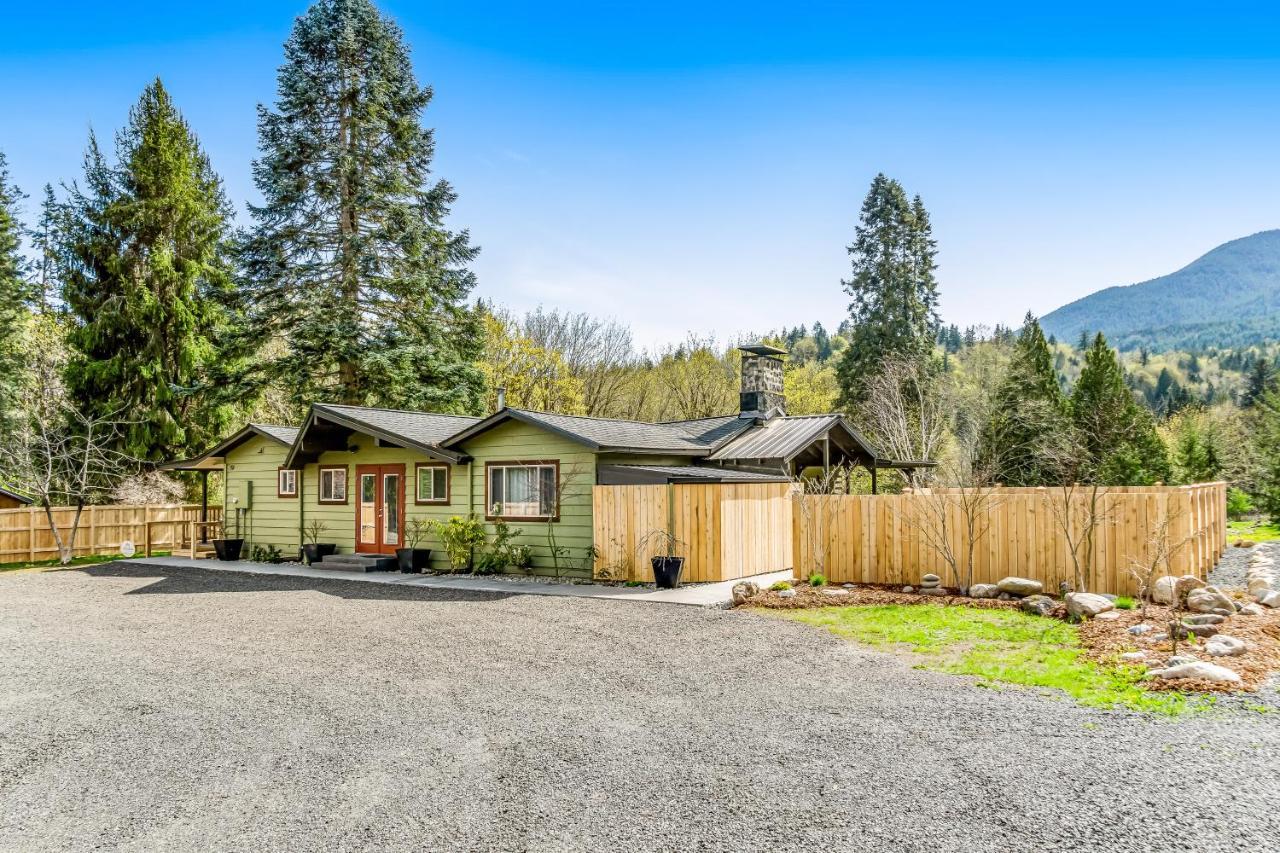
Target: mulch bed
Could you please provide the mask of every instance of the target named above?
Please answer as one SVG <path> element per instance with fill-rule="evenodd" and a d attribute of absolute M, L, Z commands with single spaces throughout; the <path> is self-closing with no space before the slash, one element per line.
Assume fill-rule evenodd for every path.
<path fill-rule="evenodd" d="M 1237 614 L 1219 626 L 1221 632 L 1245 641 L 1249 646 L 1241 656 L 1212 658 L 1203 652 L 1205 640 L 1197 639 L 1194 646 L 1184 639 L 1178 642 L 1178 651 L 1230 668 L 1241 676 L 1243 684 L 1238 686 L 1188 679 L 1172 680 L 1150 679 L 1147 689 L 1207 692 L 1257 691 L 1280 667 L 1280 610 L 1269 610 L 1263 616 Z M 763 590 L 747 602 L 747 606 L 783 610 L 839 606 L 911 605 L 930 606 L 963 606 L 980 609 L 1018 609 L 1018 602 L 995 599 L 972 599 L 958 595 L 930 596 L 902 592 L 900 586 L 868 585 L 814 587 L 798 583 L 795 597 L 781 597 L 777 591 Z M 1171 618 L 1171 608 L 1159 605 L 1147 605 L 1145 621 L 1137 609 L 1111 611 L 1121 614 L 1114 620 L 1090 620 L 1079 625 L 1079 635 L 1086 658 L 1114 666 L 1120 653 L 1138 650 L 1148 652 L 1148 661 L 1129 665 L 1141 667 L 1158 665 L 1172 653 L 1172 641 L 1155 642 L 1128 633 L 1127 629 L 1144 621 L 1153 626 L 1152 634 L 1165 633 Z M 1066 604 L 1059 603 L 1049 616 L 1066 620 Z M 848 595 L 831 595 L 823 591 L 842 588 Z"/>

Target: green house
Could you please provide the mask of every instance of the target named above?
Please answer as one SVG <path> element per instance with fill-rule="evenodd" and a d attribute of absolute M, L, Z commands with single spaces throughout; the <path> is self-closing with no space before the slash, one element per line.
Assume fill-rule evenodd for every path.
<path fill-rule="evenodd" d="M 871 469 L 914 467 L 931 463 L 887 461 L 840 414 L 788 417 L 783 411 L 781 350 L 744 346 L 740 412 L 717 417 L 657 423 L 560 415 L 505 407 L 485 418 L 314 403 L 301 426 L 250 424 L 198 458 L 168 465 L 172 470 L 225 471 L 223 501 L 226 535 L 245 539 L 249 546 L 275 546 L 288 558 L 297 554 L 315 520 L 325 525 L 319 541 L 336 544 L 340 555 L 388 555 L 405 546 L 407 521 L 457 516 L 483 519 L 490 534 L 498 518 L 521 530 L 519 543 L 532 547 L 535 571 L 591 576 L 592 489 L 599 485 L 786 481 L 805 468 L 857 463 Z M 432 547 L 432 568 L 445 568 L 448 562 L 433 535 L 419 547 Z"/>

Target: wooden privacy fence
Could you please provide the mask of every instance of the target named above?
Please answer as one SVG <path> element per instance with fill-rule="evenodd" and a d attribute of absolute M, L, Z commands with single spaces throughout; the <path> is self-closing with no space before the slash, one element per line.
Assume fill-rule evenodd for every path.
<path fill-rule="evenodd" d="M 644 541 L 653 531 L 670 530 L 681 543 L 676 552 L 686 558 L 683 580 L 691 582 L 728 580 L 788 568 L 792 562 L 791 487 L 789 483 L 756 483 L 748 484 L 688 484 L 600 486 L 593 487 L 594 544 L 598 551 L 594 575 L 600 579 L 654 581 L 650 558 L 661 553 L 661 544 L 655 539 Z"/>
<path fill-rule="evenodd" d="M 201 508 L 198 504 L 176 505 L 116 505 L 86 506 L 81 517 L 75 552 L 76 556 L 119 553 L 122 542 L 132 540 L 141 554 L 150 535 L 152 548 L 166 549 L 181 541 L 189 522 L 200 520 Z M 0 510 L 0 563 L 53 559 L 59 556 L 56 543 L 42 507 Z M 65 541 L 75 514 L 75 507 L 55 507 L 52 513 Z M 207 515 L 212 522 L 222 518 L 221 506 L 209 506 Z"/>
<path fill-rule="evenodd" d="M 1040 580 L 1055 595 L 1062 580 L 1076 587 L 1074 551 L 1082 565 L 1091 568 L 1085 584 L 1091 590 L 1134 595 L 1139 590 L 1129 568 L 1135 563 L 1148 563 L 1161 538 L 1172 552 L 1166 568 L 1169 574 L 1206 576 L 1226 547 L 1226 483 L 1210 483 L 1178 487 L 1125 487 L 1094 490 L 1089 487 L 992 490 L 984 501 L 954 490 L 879 496 L 804 496 L 794 512 L 795 569 L 801 579 L 820 568 L 832 582 L 918 584 L 922 575 L 931 572 L 943 577 L 945 585 L 955 585 L 955 578 L 941 552 L 950 548 L 963 572 L 967 560 L 968 516 L 976 518 L 972 581 L 989 584 L 1011 575 Z M 1089 517 L 1096 519 L 1091 546 L 1086 535 Z"/>
<path fill-rule="evenodd" d="M 691 582 L 729 580 L 787 568 L 803 579 L 820 567 L 832 582 L 916 584 L 924 573 L 935 572 L 954 585 L 950 569 L 936 547 L 945 539 L 962 562 L 966 558 L 964 496 L 955 489 L 900 495 L 799 496 L 788 483 L 741 484 L 598 486 L 593 489 L 594 541 L 599 553 L 594 572 L 599 579 L 652 581 L 649 559 L 661 549 L 656 541 L 643 541 L 653 530 L 669 530 L 683 543 L 677 552 L 686 558 L 684 579 Z M 1053 593 L 1061 580 L 1074 584 L 1074 566 L 1068 541 L 1077 542 L 1076 554 L 1084 556 L 1083 522 L 1091 506 L 1098 521 L 1092 546 L 1092 590 L 1134 594 L 1137 588 L 1127 568 L 1134 562 L 1149 559 L 1153 536 L 1167 520 L 1165 541 L 1177 547 L 1168 563 L 1170 573 L 1205 575 L 1226 548 L 1226 484 L 1211 483 L 1179 487 L 1123 487 L 1098 490 L 996 489 L 975 513 L 981 535 L 974 556 L 974 582 L 995 582 L 1009 574 L 1038 579 Z"/>

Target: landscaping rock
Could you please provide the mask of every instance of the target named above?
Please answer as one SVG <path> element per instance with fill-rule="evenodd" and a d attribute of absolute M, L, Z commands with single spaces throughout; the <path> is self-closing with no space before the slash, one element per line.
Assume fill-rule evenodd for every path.
<path fill-rule="evenodd" d="M 1121 611 L 1116 610 L 1112 610 L 1101 613 L 1094 617 L 1096 620 L 1103 621 L 1112 621 L 1120 619 L 1123 615 Z"/>
<path fill-rule="evenodd" d="M 912 594 L 915 590 L 913 586 L 908 585 L 903 587 L 902 592 L 906 594 Z"/>
<path fill-rule="evenodd" d="M 926 588 L 931 588 L 938 587 L 941 583 L 941 579 L 938 575 L 931 573 L 924 575 L 921 580 L 921 587 Z"/>
<path fill-rule="evenodd" d="M 1016 597 L 1006 592 L 1002 592 L 996 597 L 1000 600 L 1009 601 L 1007 600 L 1012 600 Z"/>
<path fill-rule="evenodd" d="M 943 596 L 951 594 L 946 589 L 939 587 L 929 587 L 918 590 L 919 595 L 939 596 Z"/>
<path fill-rule="evenodd" d="M 1206 586 L 1193 589 L 1187 594 L 1186 603 L 1188 609 L 1202 613 L 1207 613 L 1224 610 L 1228 613 L 1235 613 L 1233 601 L 1224 593 L 1216 587 Z"/>
<path fill-rule="evenodd" d="M 997 588 L 1002 592 L 1015 596 L 1022 597 L 1036 595 L 1043 593 L 1043 585 L 1040 581 L 1010 576 L 1004 578 L 997 583 Z"/>
<path fill-rule="evenodd" d="M 1157 579 L 1152 589 L 1151 596 L 1153 601 L 1160 604 L 1168 605 L 1172 603 L 1175 593 L 1176 584 L 1178 579 L 1170 576 L 1164 576 Z"/>
<path fill-rule="evenodd" d="M 993 584 L 984 584 L 980 583 L 971 585 L 969 592 L 969 596 L 976 599 L 995 599 L 999 594 L 999 589 L 997 585 Z"/>
<path fill-rule="evenodd" d="M 1247 649 L 1247 645 L 1243 640 L 1227 635 L 1220 635 L 1212 638 L 1205 644 L 1205 652 L 1209 655 L 1215 657 L 1236 656 L 1244 653 Z"/>
<path fill-rule="evenodd" d="M 855 585 L 852 583 L 845 583 L 841 585 L 843 589 L 851 590 L 855 588 Z"/>
<path fill-rule="evenodd" d="M 1047 596 L 1041 595 L 1031 595 L 1021 600 L 1018 607 L 1025 612 L 1037 615 L 1046 616 L 1053 610 L 1056 605 L 1055 601 Z"/>
<path fill-rule="evenodd" d="M 821 592 L 823 595 L 836 597 L 847 596 L 851 593 L 847 589 L 824 588 Z"/>
<path fill-rule="evenodd" d="M 1065 597 L 1068 615 L 1074 618 L 1093 618 L 1100 614 L 1114 609 L 1113 603 L 1101 595 L 1090 593 L 1070 593 Z"/>
<path fill-rule="evenodd" d="M 1192 635 L 1202 638 L 1212 637 L 1218 634 L 1220 629 L 1217 625 L 1208 624 L 1204 625 L 1184 625 L 1180 626 L 1183 630 Z"/>
<path fill-rule="evenodd" d="M 789 588 L 778 591 L 779 597 L 786 598 L 791 598 L 796 597 L 797 591 L 793 588 Z"/>
<path fill-rule="evenodd" d="M 1171 656 L 1166 663 L 1166 667 L 1171 667 L 1199 661 L 1197 657 L 1187 654 Z"/>
<path fill-rule="evenodd" d="M 1280 591 L 1273 591 L 1257 598 L 1258 603 L 1269 608 L 1280 608 Z"/>
<path fill-rule="evenodd" d="M 742 604 L 759 593 L 760 589 L 756 583 L 749 581 L 742 581 L 734 585 L 731 590 L 731 598 L 734 605 L 738 605 Z"/>
<path fill-rule="evenodd" d="M 1241 683 L 1241 678 L 1237 673 L 1225 667 L 1210 663 L 1197 661 L 1173 666 L 1163 669 L 1150 670 L 1147 675 L 1167 680 L 1174 679 L 1194 679 L 1222 683 Z"/>
<path fill-rule="evenodd" d="M 1140 662 L 1145 660 L 1147 656 L 1146 652 L 1140 651 L 1122 653 L 1119 657 L 1120 660 L 1126 662 Z"/>
<path fill-rule="evenodd" d="M 1127 629 L 1127 632 L 1132 635 L 1141 635 L 1146 634 L 1154 630 L 1153 626 L 1149 624 L 1144 623 L 1132 626 Z"/>
<path fill-rule="evenodd" d="M 1263 607 L 1255 603 L 1249 603 L 1243 605 L 1239 611 L 1241 615 L 1254 616 L 1260 616 L 1265 615 L 1266 611 Z"/>
<path fill-rule="evenodd" d="M 1222 624 L 1227 618 L 1219 614 L 1196 614 L 1183 617 L 1182 622 L 1188 625 L 1213 625 Z"/>
<path fill-rule="evenodd" d="M 1097 593 L 1097 594 L 1113 603 L 1118 600 L 1118 596 L 1114 594 L 1106 593 Z"/>
<path fill-rule="evenodd" d="M 1149 642 L 1154 643 L 1158 643 L 1163 642 L 1169 639 L 1168 633 L 1160 632 L 1161 633 L 1152 634 L 1144 638 Z"/>

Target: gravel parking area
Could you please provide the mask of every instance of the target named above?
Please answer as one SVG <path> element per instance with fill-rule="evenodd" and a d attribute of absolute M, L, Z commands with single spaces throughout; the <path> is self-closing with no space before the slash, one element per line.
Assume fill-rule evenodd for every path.
<path fill-rule="evenodd" d="M 76 571 L 0 573 L 0 850 L 788 850 L 1272 850 L 1280 833 L 1280 713 L 1240 709 L 1173 721 L 1089 709 L 1027 691 L 978 689 L 962 679 L 912 669 L 909 660 L 856 646 L 806 626 L 746 613 L 624 602 L 444 591 L 113 564 Z"/>

